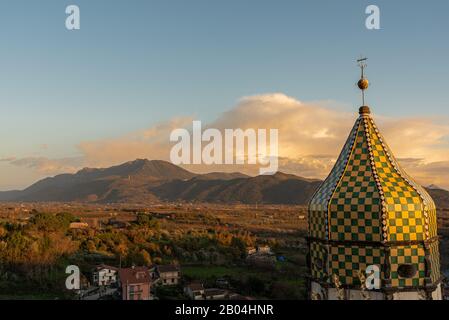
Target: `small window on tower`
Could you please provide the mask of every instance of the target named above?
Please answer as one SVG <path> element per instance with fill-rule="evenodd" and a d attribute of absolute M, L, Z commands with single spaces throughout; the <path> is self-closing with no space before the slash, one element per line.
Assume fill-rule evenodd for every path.
<path fill-rule="evenodd" d="M 417 268 L 415 264 L 400 264 L 398 268 L 398 273 L 401 278 L 412 278 L 416 275 L 417 271 Z"/>
<path fill-rule="evenodd" d="M 324 265 L 323 260 L 321 258 L 317 258 L 314 260 L 314 264 L 317 269 L 322 269 Z"/>

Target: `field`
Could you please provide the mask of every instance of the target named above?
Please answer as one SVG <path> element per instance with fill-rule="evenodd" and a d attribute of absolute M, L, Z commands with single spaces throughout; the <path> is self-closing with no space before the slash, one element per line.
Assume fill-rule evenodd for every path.
<path fill-rule="evenodd" d="M 9 203 L 0 206 L 0 298 L 29 299 L 70 299 L 74 296 L 64 288 L 65 275 L 64 270 L 67 265 L 76 264 L 83 271 L 85 285 L 89 284 L 92 268 L 102 263 L 118 266 L 165 264 L 180 264 L 182 272 L 181 286 L 177 290 L 164 292 L 164 298 L 182 297 L 182 286 L 193 281 L 201 281 L 208 287 L 215 287 L 218 280 L 226 280 L 233 291 L 246 296 L 264 299 L 304 299 L 306 295 L 306 256 L 307 212 L 304 206 L 265 205 L 261 206 L 238 205 L 230 206 L 223 205 L 178 203 L 148 206 L 114 205 L 91 205 L 72 203 L 29 203 L 23 204 Z M 438 212 L 442 271 L 447 271 L 449 267 L 449 245 L 448 210 Z M 247 260 L 248 249 L 258 246 L 268 246 L 273 253 L 269 262 Z M 75 221 L 84 223 L 84 228 L 70 228 L 69 223 Z"/>
<path fill-rule="evenodd" d="M 66 297 L 63 286 L 63 267 L 68 264 L 79 265 L 88 282 L 92 268 L 101 263 L 126 266 L 176 263 L 182 266 L 183 283 L 200 280 L 210 287 L 214 286 L 217 279 L 227 278 L 237 293 L 260 298 L 305 298 L 306 254 L 306 243 L 305 239 L 307 223 L 305 206 L 253 206 L 241 205 L 231 206 L 204 204 L 171 204 L 148 206 L 89 205 L 72 203 L 29 203 L 23 204 L 9 203 L 0 206 L 0 249 L 3 242 L 5 260 L 0 267 L 0 287 L 3 297 L 48 299 Z M 248 247 L 269 246 L 273 253 L 271 263 L 247 262 L 246 257 Z M 88 227 L 80 229 L 71 229 L 65 223 L 70 220 L 85 223 Z M 35 249 L 16 252 L 24 243 L 28 243 Z M 49 289 L 44 296 L 36 288 L 43 286 Z M 19 285 L 10 281 L 12 276 L 21 280 Z M 53 221 L 53 215 L 62 221 Z"/>

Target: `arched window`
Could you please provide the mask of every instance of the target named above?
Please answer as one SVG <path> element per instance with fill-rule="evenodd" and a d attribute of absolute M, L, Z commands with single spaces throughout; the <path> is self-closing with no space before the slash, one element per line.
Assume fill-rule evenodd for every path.
<path fill-rule="evenodd" d="M 415 264 L 400 264 L 398 268 L 398 273 L 401 278 L 412 278 L 416 275 L 417 271 L 417 268 Z"/>

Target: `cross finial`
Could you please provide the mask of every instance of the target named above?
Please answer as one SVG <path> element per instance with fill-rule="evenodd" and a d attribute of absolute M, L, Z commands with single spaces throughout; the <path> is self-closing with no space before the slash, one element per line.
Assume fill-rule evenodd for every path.
<path fill-rule="evenodd" d="M 364 70 L 367 66 L 367 63 L 366 62 L 368 58 L 364 57 L 361 56 L 357 61 L 358 64 L 361 69 L 361 77 L 363 80 L 364 76 Z"/>
<path fill-rule="evenodd" d="M 362 106 L 365 106 L 365 90 L 368 89 L 369 85 L 369 81 L 365 78 L 364 71 L 367 66 L 367 62 L 366 64 L 367 58 L 366 57 L 362 57 L 356 61 L 361 69 L 361 77 L 357 84 L 359 88 L 362 92 Z"/>

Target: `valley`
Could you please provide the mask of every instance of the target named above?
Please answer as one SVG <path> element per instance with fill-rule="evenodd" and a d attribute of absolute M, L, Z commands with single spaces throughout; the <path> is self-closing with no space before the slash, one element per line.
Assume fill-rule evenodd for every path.
<path fill-rule="evenodd" d="M 67 265 L 78 265 L 83 275 L 83 285 L 89 288 L 92 280 L 92 272 L 97 266 L 105 264 L 115 267 L 178 265 L 182 269 L 180 284 L 169 289 L 155 289 L 154 296 L 161 299 L 178 299 L 184 297 L 183 286 L 198 281 L 212 289 L 218 281 L 229 283 L 234 293 L 248 297 L 266 299 L 305 299 L 307 267 L 307 231 L 308 223 L 307 204 L 321 181 L 278 172 L 274 175 L 250 177 L 237 172 L 229 173 L 214 172 L 206 174 L 196 174 L 164 161 L 135 160 L 115 167 L 99 169 L 85 168 L 74 174 L 66 174 L 44 179 L 21 191 L 0 192 L 0 298 L 35 299 L 76 299 L 77 295 L 64 288 Z M 428 188 L 438 207 L 438 221 L 442 271 L 449 269 L 449 192 L 434 186 Z M 268 248 L 269 255 L 253 255 L 257 248 Z"/>

